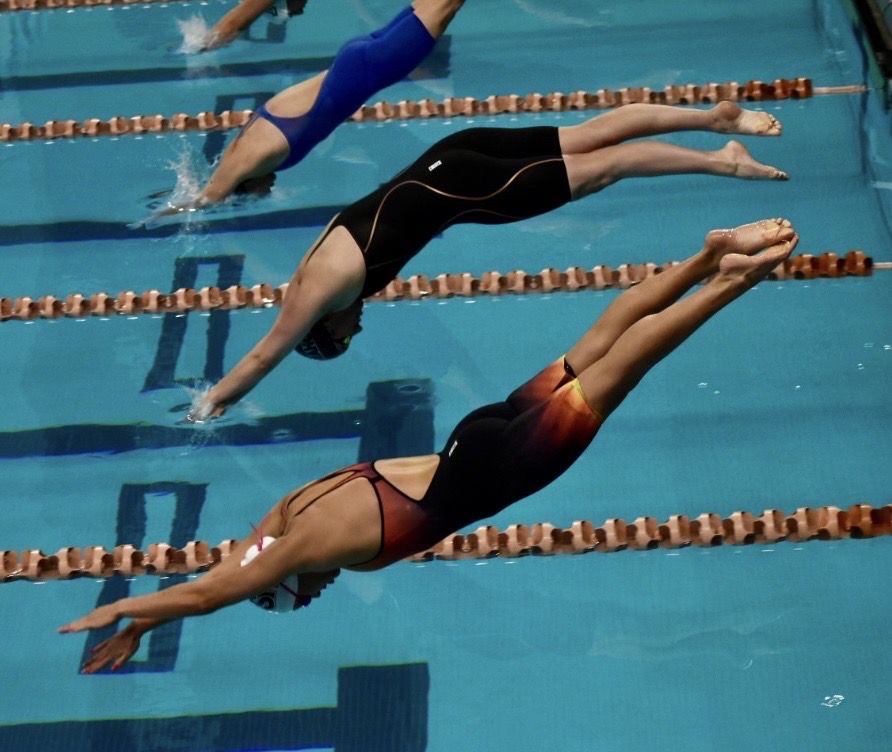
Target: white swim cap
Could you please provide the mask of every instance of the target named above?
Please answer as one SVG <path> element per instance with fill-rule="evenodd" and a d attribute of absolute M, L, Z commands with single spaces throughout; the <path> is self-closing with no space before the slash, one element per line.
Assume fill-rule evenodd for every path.
<path fill-rule="evenodd" d="M 298 596 L 298 574 L 290 574 L 283 581 L 268 589 L 251 597 L 250 601 L 264 610 L 277 613 L 285 613 L 295 610 L 308 602 L 308 598 Z M 263 536 L 261 542 L 250 547 L 241 562 L 241 566 L 244 566 L 252 561 L 259 553 L 275 543 L 277 539 L 270 536 Z"/>
<path fill-rule="evenodd" d="M 261 550 L 266 548 L 274 543 L 277 539 L 270 536 L 264 536 L 259 544 L 254 544 L 249 548 L 241 562 L 241 566 L 244 566 L 254 559 L 258 555 Z"/>

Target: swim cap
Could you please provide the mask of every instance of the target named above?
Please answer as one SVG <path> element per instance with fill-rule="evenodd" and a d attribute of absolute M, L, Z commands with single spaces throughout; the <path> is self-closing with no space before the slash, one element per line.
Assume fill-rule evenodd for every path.
<path fill-rule="evenodd" d="M 333 338 L 322 321 L 315 324 L 304 338 L 295 348 L 295 352 L 305 357 L 317 360 L 328 360 L 338 357 L 346 352 L 353 337 Z"/>
<path fill-rule="evenodd" d="M 268 547 L 274 543 L 276 539 L 270 536 L 263 536 L 260 542 L 251 546 L 245 553 L 245 555 L 241 562 L 241 566 L 245 566 L 257 556 L 260 552 L 262 550 Z"/>
<path fill-rule="evenodd" d="M 311 598 L 298 594 L 298 574 L 292 573 L 283 580 L 270 588 L 253 596 L 249 599 L 253 604 L 267 611 L 278 613 L 286 613 L 301 607 L 309 605 Z M 245 554 L 241 563 L 242 567 L 251 562 L 261 551 L 275 543 L 276 539 L 269 536 L 264 536 L 259 544 L 252 545 Z"/>

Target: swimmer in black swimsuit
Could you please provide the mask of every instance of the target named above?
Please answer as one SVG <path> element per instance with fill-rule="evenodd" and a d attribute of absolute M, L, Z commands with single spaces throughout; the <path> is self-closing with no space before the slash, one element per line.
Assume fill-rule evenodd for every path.
<path fill-rule="evenodd" d="M 623 142 L 629 139 L 673 131 L 699 129 L 731 134 L 780 135 L 781 125 L 768 113 L 743 110 L 733 102 L 721 102 L 709 111 L 648 104 L 627 105 L 573 127 L 477 128 L 457 132 L 440 141 L 392 180 L 337 215 L 302 260 L 290 284 L 280 314 L 269 333 L 207 395 L 190 417 L 199 420 L 217 416 L 249 391 L 293 349 L 309 357 L 327 359 L 342 353 L 357 330 L 363 297 L 382 289 L 437 233 L 454 224 L 471 222 L 489 224 L 512 222 L 543 213 L 604 188 L 622 178 L 697 173 L 756 179 L 786 180 L 784 172 L 756 162 L 739 142 L 731 141 L 718 151 L 706 152 L 654 141 Z"/>
<path fill-rule="evenodd" d="M 799 239 L 788 220 L 776 219 L 708 233 L 703 248 L 688 260 L 646 280 L 618 296 L 575 346 L 502 401 L 473 411 L 458 424 L 439 454 L 377 461 L 347 467 L 308 484 L 284 497 L 267 513 L 257 531 L 276 540 L 244 565 L 257 534 L 244 539 L 206 576 L 147 595 L 118 600 L 60 628 L 63 633 L 101 628 L 129 616 L 135 621 L 100 645 L 83 668 L 87 672 L 123 665 L 138 648 L 141 634 L 170 619 L 208 613 L 262 593 L 296 573 L 298 602 L 302 606 L 337 576 L 339 569 L 374 570 L 429 548 L 454 532 L 494 514 L 545 487 L 567 470 L 589 445 L 602 424 L 650 369 L 679 345 L 715 313 L 752 287 L 789 256 Z M 707 283 L 679 301 L 684 294 L 711 276 Z"/>
<path fill-rule="evenodd" d="M 235 192 L 269 193 L 274 181 L 274 172 L 294 165 L 380 90 L 398 82 L 411 73 L 425 58 L 463 4 L 465 0 L 415 0 L 384 27 L 370 34 L 351 39 L 341 47 L 328 70 L 284 90 L 259 107 L 226 149 L 220 162 L 207 184 L 195 200 L 184 204 L 170 204 L 157 215 L 173 214 L 219 203 Z"/>

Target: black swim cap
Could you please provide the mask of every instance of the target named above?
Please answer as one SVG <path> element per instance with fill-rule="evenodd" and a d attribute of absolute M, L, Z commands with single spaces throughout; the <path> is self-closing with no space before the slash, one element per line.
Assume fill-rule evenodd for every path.
<path fill-rule="evenodd" d="M 334 338 L 321 320 L 315 324 L 304 338 L 295 348 L 295 352 L 305 357 L 317 360 L 328 360 L 338 357 L 346 352 L 353 337 Z"/>

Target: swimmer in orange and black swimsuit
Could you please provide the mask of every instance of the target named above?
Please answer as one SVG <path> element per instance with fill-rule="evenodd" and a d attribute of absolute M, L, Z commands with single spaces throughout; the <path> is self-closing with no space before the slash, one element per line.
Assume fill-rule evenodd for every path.
<path fill-rule="evenodd" d="M 245 564 L 249 550 L 256 547 L 254 534 L 238 543 L 226 559 L 201 578 L 151 594 L 118 600 L 60 628 L 63 633 L 101 628 L 128 616 L 134 621 L 98 647 L 83 669 L 88 672 L 123 665 L 137 649 L 141 635 L 164 621 L 208 613 L 265 591 L 296 574 L 298 602 L 301 607 L 336 577 L 339 569 L 374 570 L 426 549 L 457 530 L 474 523 L 539 490 L 557 478 L 582 454 L 606 419 L 647 372 L 722 307 L 743 294 L 789 256 L 799 239 L 788 221 L 776 219 L 708 233 L 703 249 L 686 261 L 648 279 L 620 295 L 573 348 L 501 402 L 475 410 L 459 423 L 439 454 L 377 461 L 348 467 L 309 484 L 286 496 L 269 511 L 258 529 L 273 540 Z M 711 276 L 706 284 L 683 299 L 685 293 Z"/>
<path fill-rule="evenodd" d="M 448 135 L 385 185 L 340 212 L 306 254 L 291 281 L 280 312 L 270 332 L 202 399 L 189 416 L 196 421 L 218 416 L 247 393 L 292 350 L 317 360 L 340 356 L 358 330 L 363 298 L 382 289 L 438 232 L 461 223 L 497 224 L 514 222 L 546 212 L 600 190 L 623 178 L 695 173 L 751 179 L 786 180 L 786 173 L 755 161 L 738 141 L 731 141 L 717 151 L 701 151 L 654 141 L 622 142 L 654 134 L 697 129 L 724 133 L 777 136 L 782 126 L 768 113 L 745 110 L 726 100 L 708 111 L 649 104 L 627 105 L 573 127 L 472 128 Z"/>

